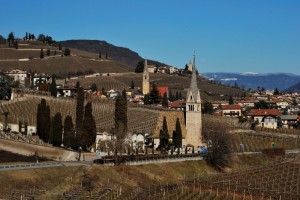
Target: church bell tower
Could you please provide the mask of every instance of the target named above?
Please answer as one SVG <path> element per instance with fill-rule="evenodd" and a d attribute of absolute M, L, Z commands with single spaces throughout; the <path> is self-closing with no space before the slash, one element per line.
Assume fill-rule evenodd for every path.
<path fill-rule="evenodd" d="M 201 105 L 201 101 L 200 92 L 197 85 L 197 78 L 195 62 L 195 53 L 194 56 L 192 70 L 192 76 L 190 88 L 188 90 L 186 100 L 186 130 L 187 128 L 186 143 L 187 145 L 191 145 L 195 147 L 198 147 L 203 145 L 202 140 L 202 120 Z"/>
<path fill-rule="evenodd" d="M 143 76 L 143 82 L 142 82 L 143 84 L 142 91 L 145 96 L 147 94 L 150 93 L 150 89 L 149 74 L 147 62 L 147 59 L 145 59 L 144 67 Z"/>

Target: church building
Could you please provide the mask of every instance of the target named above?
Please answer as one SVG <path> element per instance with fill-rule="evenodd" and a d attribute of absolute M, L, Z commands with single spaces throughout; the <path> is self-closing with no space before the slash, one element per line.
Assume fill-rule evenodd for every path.
<path fill-rule="evenodd" d="M 192 76 L 190 88 L 188 90 L 186 100 L 186 124 L 187 134 L 185 140 L 186 138 L 186 144 L 190 146 L 198 147 L 203 145 L 202 138 L 202 120 L 201 105 L 201 101 L 200 92 L 197 85 L 197 79 L 195 61 L 195 54 L 194 57 L 192 68 Z"/>

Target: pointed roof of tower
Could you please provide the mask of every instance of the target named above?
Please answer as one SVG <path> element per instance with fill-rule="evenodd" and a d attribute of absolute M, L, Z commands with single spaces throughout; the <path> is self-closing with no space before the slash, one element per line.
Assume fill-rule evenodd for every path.
<path fill-rule="evenodd" d="M 195 52 L 194 55 L 193 61 L 192 72 L 192 77 L 191 81 L 190 90 L 191 91 L 195 101 L 196 100 L 197 100 L 198 91 L 200 90 L 198 90 L 197 81 L 196 69 L 195 62 Z"/>
<path fill-rule="evenodd" d="M 145 59 L 144 66 L 144 73 L 147 72 L 148 74 L 148 70 L 147 59 Z"/>

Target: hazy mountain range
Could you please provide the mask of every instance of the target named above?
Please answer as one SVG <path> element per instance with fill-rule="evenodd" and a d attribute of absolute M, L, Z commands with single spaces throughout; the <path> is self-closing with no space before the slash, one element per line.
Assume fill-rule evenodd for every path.
<path fill-rule="evenodd" d="M 222 84 L 229 85 L 233 86 L 237 82 L 238 86 L 246 89 L 252 88 L 250 89 L 255 89 L 258 87 L 263 87 L 266 89 L 273 89 L 277 88 L 282 91 L 282 90 L 286 90 L 291 87 L 299 83 L 300 81 L 300 76 L 290 73 L 271 73 L 263 74 L 250 72 L 242 73 L 225 73 L 219 72 L 215 73 L 202 73 L 202 75 L 206 78 L 217 82 L 221 82 Z"/>

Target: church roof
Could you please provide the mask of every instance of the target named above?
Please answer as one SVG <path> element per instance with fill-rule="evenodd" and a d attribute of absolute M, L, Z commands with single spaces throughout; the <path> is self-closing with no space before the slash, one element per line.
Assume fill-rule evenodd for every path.
<path fill-rule="evenodd" d="M 198 92 L 199 90 L 197 84 L 197 76 L 196 71 L 195 60 L 195 56 L 194 54 L 193 68 L 192 72 L 192 76 L 190 88 L 189 90 L 192 92 L 192 96 L 193 96 L 195 103 L 197 100 Z"/>

